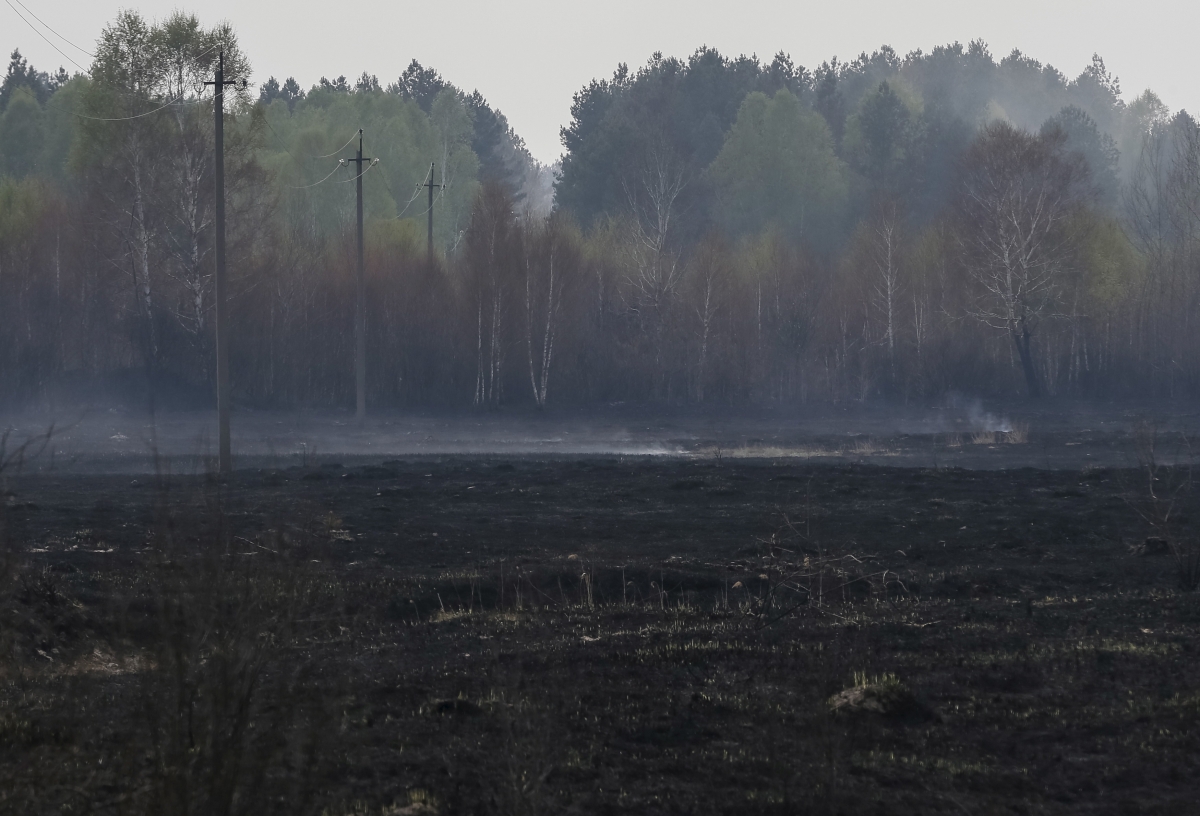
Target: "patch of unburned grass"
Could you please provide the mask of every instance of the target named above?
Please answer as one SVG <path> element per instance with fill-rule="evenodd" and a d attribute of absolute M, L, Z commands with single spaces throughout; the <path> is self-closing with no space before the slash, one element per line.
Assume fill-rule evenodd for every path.
<path fill-rule="evenodd" d="M 761 446 L 748 446 L 732 448 L 724 452 L 724 456 L 733 459 L 793 459 L 802 460 L 822 458 L 832 458 L 840 456 L 841 452 L 831 448 L 819 446 L 787 446 L 777 445 L 771 446 L 763 445 Z"/>
<path fill-rule="evenodd" d="M 888 770 L 900 770 L 924 777 L 976 775 L 985 776 L 995 770 L 995 765 L 962 757 L 933 757 L 911 753 L 873 750 L 854 754 L 850 759 L 854 766 L 861 769 Z M 1027 773 L 1028 769 L 1018 768 L 1017 772 Z"/>

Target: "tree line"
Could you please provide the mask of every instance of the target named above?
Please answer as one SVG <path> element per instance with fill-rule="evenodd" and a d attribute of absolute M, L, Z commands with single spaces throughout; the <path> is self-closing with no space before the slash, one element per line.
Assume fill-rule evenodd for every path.
<path fill-rule="evenodd" d="M 227 169 L 235 399 L 246 405 L 343 407 L 353 403 L 354 171 L 340 163 L 360 126 L 374 164 L 365 173 L 370 404 L 390 408 L 642 402 L 799 405 L 811 401 L 931 399 L 952 390 L 992 394 L 1185 397 L 1196 393 L 1200 350 L 1190 328 L 1199 288 L 1200 126 L 1185 112 L 1172 115 L 1150 90 L 1128 102 L 1099 56 L 1073 80 L 1017 51 L 998 61 L 976 41 L 900 56 L 888 48 L 808 70 L 781 53 L 768 62 L 700 49 L 684 61 L 656 54 L 636 72 L 624 65 L 576 93 L 558 167 L 538 164 L 498 110 L 415 61 L 394 82 L 339 76 L 309 88 L 274 78 L 227 94 Z M 156 23 L 125 11 L 102 31 L 88 74 L 39 73 L 15 52 L 0 90 L 0 383 L 9 402 L 149 378 L 161 390 L 209 400 L 212 377 L 212 101 L 202 85 L 224 52 L 227 76 L 250 78 L 251 66 L 229 25 L 208 28 L 183 11 Z M 434 258 L 426 254 L 427 183 L 434 186 Z"/>

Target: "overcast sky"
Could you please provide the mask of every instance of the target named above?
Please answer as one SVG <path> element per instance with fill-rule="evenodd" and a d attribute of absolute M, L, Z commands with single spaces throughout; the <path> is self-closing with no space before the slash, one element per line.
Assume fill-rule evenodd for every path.
<path fill-rule="evenodd" d="M 612 0 L 588 4 L 543 0 L 408 2 L 361 0 L 354 3 L 211 0 L 191 6 L 168 0 L 121 3 L 110 0 L 19 0 L 67 39 L 89 50 L 103 27 L 125 5 L 156 19 L 179 7 L 196 12 L 206 26 L 225 18 L 233 24 L 252 63 L 255 81 L 293 76 L 307 89 L 322 76 L 376 74 L 384 84 L 396 78 L 412 58 L 439 70 L 445 78 L 468 91 L 476 89 L 505 114 L 539 160 L 552 161 L 562 152 L 558 128 L 568 121 L 572 94 L 594 77 L 608 77 L 620 61 L 639 66 L 656 50 L 683 58 L 704 43 L 730 55 L 754 53 L 767 60 L 780 49 L 809 69 L 835 55 L 845 60 L 888 43 L 900 53 L 981 37 L 997 59 L 1016 48 L 1074 78 L 1097 51 L 1120 81 L 1127 102 L 1149 86 L 1174 110 L 1200 111 L 1200 74 L 1193 51 L 1200 6 L 1195 0 L 1140 0 L 1136 2 L 1065 0 L 931 0 L 798 3 L 793 0 L 687 0 Z M 74 66 L 23 23 L 7 2 L 29 16 L 16 0 L 0 1 L 0 48 L 19 49 L 40 70 Z M 86 66 L 90 60 L 48 34 L 67 53 Z"/>

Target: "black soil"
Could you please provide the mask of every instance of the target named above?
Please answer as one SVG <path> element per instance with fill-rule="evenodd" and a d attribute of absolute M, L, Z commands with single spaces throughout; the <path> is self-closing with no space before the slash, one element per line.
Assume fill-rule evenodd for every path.
<path fill-rule="evenodd" d="M 0 811 L 143 813 L 167 808 L 186 778 L 213 780 L 203 812 L 414 813 L 1194 813 L 1200 793 L 1200 597 L 1181 588 L 1177 555 L 1188 535 L 1158 529 L 1146 474 L 1135 470 L 969 470 L 645 458 L 497 459 L 445 457 L 237 473 L 225 483 L 208 477 L 9 475 L 5 500 L 4 683 L 0 697 Z M 1189 530 L 1183 489 L 1169 530 Z M 243 731 L 221 730 L 240 704 L 247 712 Z M 1179 473 L 1164 473 L 1163 488 L 1184 485 Z M 238 685 L 250 663 L 255 683 Z"/>

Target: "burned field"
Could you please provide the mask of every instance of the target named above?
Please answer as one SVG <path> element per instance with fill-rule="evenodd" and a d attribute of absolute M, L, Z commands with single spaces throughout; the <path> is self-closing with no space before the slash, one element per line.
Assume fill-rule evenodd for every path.
<path fill-rule="evenodd" d="M 0 689 L 0 809 L 7 812 L 386 813 L 1187 813 L 1200 793 L 1200 597 L 1184 589 L 1190 507 L 1176 507 L 1175 539 L 1159 541 L 1146 472 L 1135 470 L 966 470 L 740 460 L 425 457 L 238 472 L 225 484 L 206 476 L 8 475 L 4 508 L 3 685 Z M 1161 472 L 1164 488 L 1183 476 Z"/>

